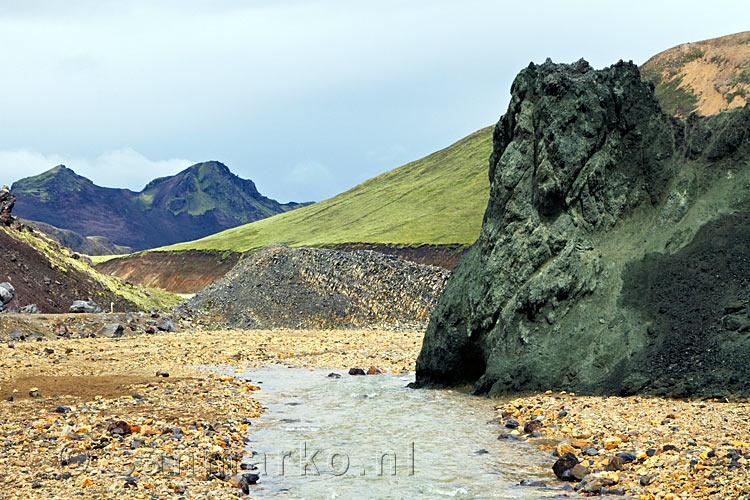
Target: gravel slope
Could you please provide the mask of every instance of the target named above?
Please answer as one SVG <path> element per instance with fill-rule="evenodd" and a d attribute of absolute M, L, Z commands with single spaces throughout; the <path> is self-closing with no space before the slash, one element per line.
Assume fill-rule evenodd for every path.
<path fill-rule="evenodd" d="M 417 264 L 372 251 L 343 251 L 272 246 L 243 260 L 221 279 L 212 283 L 189 301 L 188 308 L 204 318 L 211 318 L 235 328 L 340 328 L 424 329 L 434 306 L 450 273 L 442 268 Z"/>

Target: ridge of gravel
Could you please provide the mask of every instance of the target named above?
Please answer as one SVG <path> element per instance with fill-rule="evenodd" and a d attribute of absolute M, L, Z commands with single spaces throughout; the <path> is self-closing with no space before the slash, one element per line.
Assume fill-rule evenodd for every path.
<path fill-rule="evenodd" d="M 401 331 L 421 331 L 425 329 L 430 316 L 451 272 L 442 268 L 415 263 L 369 250 L 341 251 L 327 249 L 291 248 L 277 244 L 245 258 L 222 278 L 210 284 L 187 303 L 187 313 L 235 328 L 260 329 L 290 328 L 297 329 L 351 329 L 366 328 Z"/>

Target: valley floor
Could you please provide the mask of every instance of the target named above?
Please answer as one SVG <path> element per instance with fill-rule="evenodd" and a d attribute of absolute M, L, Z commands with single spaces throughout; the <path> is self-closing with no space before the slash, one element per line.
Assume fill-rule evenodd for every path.
<path fill-rule="evenodd" d="M 0 344 L 0 490 L 3 498 L 180 498 L 234 498 L 242 492 L 230 483 L 214 477 L 239 473 L 246 436 L 263 407 L 253 395 L 262 388 L 234 377 L 197 368 L 203 366 L 234 366 L 239 371 L 265 363 L 340 369 L 375 366 L 384 371 L 412 371 L 421 341 L 421 334 L 365 331 L 276 331 L 222 331 L 143 335 L 113 339 L 66 339 Z"/>
<path fill-rule="evenodd" d="M 235 498 L 242 493 L 230 482 L 215 478 L 241 472 L 242 451 L 255 419 L 263 412 L 258 393 L 263 387 L 228 375 L 264 363 L 278 363 L 290 366 L 331 368 L 343 374 L 351 367 L 377 368 L 385 372 L 413 371 L 423 334 L 419 332 L 335 331 L 195 331 L 133 336 L 116 339 L 96 338 L 0 343 L 0 486 L 3 498 Z M 499 434 L 512 433 L 504 424 L 509 417 L 519 422 L 518 438 L 526 421 L 540 420 L 538 447 L 551 451 L 560 444 L 560 452 L 572 451 L 592 469 L 607 467 L 615 453 L 632 452 L 636 460 L 609 474 L 617 478 L 611 489 L 624 488 L 626 494 L 646 499 L 709 498 L 746 498 L 750 487 L 747 462 L 750 451 L 750 404 L 706 401 L 688 402 L 649 398 L 602 398 L 550 393 L 498 401 Z M 582 448 L 595 447 L 597 456 L 584 456 Z M 201 369 L 205 367 L 236 367 L 224 372 Z"/>

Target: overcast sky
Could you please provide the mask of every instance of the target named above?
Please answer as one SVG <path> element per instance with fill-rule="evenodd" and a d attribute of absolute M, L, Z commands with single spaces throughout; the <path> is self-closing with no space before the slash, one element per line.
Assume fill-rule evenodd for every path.
<path fill-rule="evenodd" d="M 139 190 L 154 177 L 174 174 L 193 163 L 219 159 L 241 177 L 253 179 L 262 193 L 282 201 L 321 200 L 345 190 L 366 179 L 442 148 L 481 127 L 495 123 L 507 107 L 510 85 L 516 73 L 531 61 L 571 62 L 583 56 L 597 68 L 625 59 L 640 63 L 670 46 L 750 29 L 748 1 L 713 1 L 693 9 L 686 1 L 598 1 L 352 1 L 131 1 L 127 2 L 0 0 L 0 185 L 64 164 L 100 185 Z"/>

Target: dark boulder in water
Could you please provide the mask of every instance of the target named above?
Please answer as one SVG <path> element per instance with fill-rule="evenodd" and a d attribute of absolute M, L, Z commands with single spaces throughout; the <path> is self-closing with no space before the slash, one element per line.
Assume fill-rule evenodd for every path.
<path fill-rule="evenodd" d="M 598 71 L 582 60 L 572 64 L 532 64 L 515 78 L 509 109 L 496 125 L 489 167 L 491 194 L 479 239 L 457 265 L 432 316 L 417 364 L 417 386 L 453 386 L 473 383 L 475 393 L 490 394 L 551 389 L 614 394 L 650 393 L 675 396 L 750 395 L 750 335 L 742 331 L 749 304 L 750 222 L 750 106 L 713 116 L 677 119 L 662 112 L 649 83 L 642 81 L 636 65 L 622 62 Z"/>

